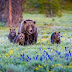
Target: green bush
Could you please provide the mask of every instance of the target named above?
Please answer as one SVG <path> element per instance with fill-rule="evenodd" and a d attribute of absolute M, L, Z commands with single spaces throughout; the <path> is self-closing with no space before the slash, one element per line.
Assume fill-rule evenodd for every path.
<path fill-rule="evenodd" d="M 45 1 L 39 0 L 39 2 L 41 5 L 41 7 L 40 12 L 43 13 L 47 14 L 49 16 L 50 15 L 51 16 L 55 16 L 57 13 L 58 15 L 58 13 L 61 8 L 60 7 L 59 0 L 43 0 Z"/>

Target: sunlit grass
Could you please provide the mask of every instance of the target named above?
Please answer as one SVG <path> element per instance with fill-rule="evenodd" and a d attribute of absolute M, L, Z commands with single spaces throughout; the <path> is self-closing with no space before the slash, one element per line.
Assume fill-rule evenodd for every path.
<path fill-rule="evenodd" d="M 61 18 L 57 17 L 51 18 L 47 18 L 43 15 L 33 14 L 34 15 L 30 14 L 24 14 L 23 17 L 24 15 L 24 20 L 27 19 L 31 19 L 36 21 L 36 24 L 38 28 L 38 40 L 36 44 L 32 45 L 24 46 L 25 47 L 21 46 L 20 46 L 17 44 L 10 43 L 10 42 L 7 37 L 7 36 L 9 32 L 9 28 L 5 27 L 0 27 L 0 70 L 4 72 L 4 71 L 8 70 L 7 71 L 11 70 L 17 72 L 41 72 L 39 71 L 44 72 L 60 72 L 58 71 L 63 72 L 71 72 L 72 70 L 72 17 L 71 13 L 70 15 L 65 15 L 62 17 Z M 50 42 L 50 40 L 51 34 L 55 31 L 60 31 L 61 35 L 61 44 L 57 45 L 57 44 L 52 45 Z M 24 62 L 23 59 L 23 52 L 24 54 Z M 68 56 L 65 57 L 65 56 L 67 52 Z M 50 58 L 48 56 L 49 54 Z M 66 50 L 65 48 L 66 46 Z M 69 54 L 71 53 L 71 55 Z M 46 59 L 47 57 L 47 61 Z M 53 24 L 50 24 L 51 23 Z M 16 30 L 17 32 L 17 29 Z M 57 51 L 59 52 L 56 52 Z M 70 53 L 69 52 L 70 50 Z"/>

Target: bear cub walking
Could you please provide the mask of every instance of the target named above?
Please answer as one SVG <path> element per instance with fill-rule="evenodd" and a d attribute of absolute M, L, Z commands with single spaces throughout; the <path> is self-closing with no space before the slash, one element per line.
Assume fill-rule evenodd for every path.
<path fill-rule="evenodd" d="M 13 42 L 14 38 L 16 37 L 16 33 L 15 29 L 10 29 L 10 34 L 9 32 L 8 39 L 11 41 L 9 42 Z"/>
<path fill-rule="evenodd" d="M 54 32 L 53 34 L 52 32 L 51 39 L 51 43 L 54 44 L 55 43 L 60 44 L 60 32 Z"/>

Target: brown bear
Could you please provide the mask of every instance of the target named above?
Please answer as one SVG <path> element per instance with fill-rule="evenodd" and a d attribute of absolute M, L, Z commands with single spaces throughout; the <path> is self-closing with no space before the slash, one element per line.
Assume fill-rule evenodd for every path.
<path fill-rule="evenodd" d="M 38 34 L 37 32 L 37 28 L 35 24 L 36 24 L 36 22 L 32 20 L 25 20 L 24 22 L 23 20 L 19 28 L 18 33 L 22 33 L 22 31 L 25 35 L 25 45 L 30 44 L 32 44 L 37 42 L 37 38 Z"/>
<path fill-rule="evenodd" d="M 18 44 L 24 46 L 25 39 L 25 35 L 22 33 L 18 33 L 17 37 L 15 38 L 14 43 L 20 43 Z"/>
<path fill-rule="evenodd" d="M 16 33 L 15 29 L 10 29 L 10 34 L 9 32 L 8 39 L 11 41 L 9 42 L 13 42 L 14 38 L 16 37 Z"/>
<path fill-rule="evenodd" d="M 55 43 L 60 44 L 60 32 L 54 32 L 53 34 L 52 32 L 51 39 L 51 43 L 54 44 Z"/>

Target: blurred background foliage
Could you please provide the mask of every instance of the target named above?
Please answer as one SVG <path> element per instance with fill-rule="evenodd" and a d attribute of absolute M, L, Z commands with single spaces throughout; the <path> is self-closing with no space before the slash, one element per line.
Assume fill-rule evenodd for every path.
<path fill-rule="evenodd" d="M 70 10 L 68 11 L 72 10 L 72 1 L 70 0 L 27 0 L 25 5 L 25 9 L 24 12 L 27 13 L 47 13 L 52 14 L 50 12 L 52 8 L 54 14 L 56 14 L 60 11 L 59 10 L 63 11 L 61 10 L 68 10 L 66 11 Z"/>
<path fill-rule="evenodd" d="M 12 0 L 12 15 L 13 19 L 12 20 L 13 26 L 18 26 L 21 22 L 23 19 L 23 14 L 45 14 L 46 17 L 53 17 L 57 16 L 61 17 L 62 15 L 62 13 L 72 11 L 72 0 L 21 0 L 15 1 L 17 0 Z M 8 23 L 7 24 L 8 27 L 9 25 L 9 2 L 8 1 L 10 0 L 0 0 L 0 22 Z"/>

